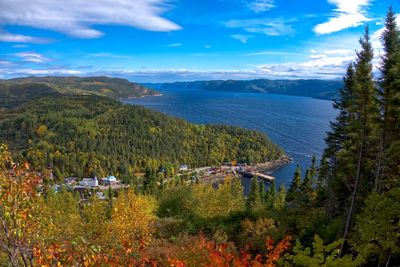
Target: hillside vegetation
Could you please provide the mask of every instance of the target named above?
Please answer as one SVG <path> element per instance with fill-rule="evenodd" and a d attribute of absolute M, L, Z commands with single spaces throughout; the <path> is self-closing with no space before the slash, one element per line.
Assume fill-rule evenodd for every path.
<path fill-rule="evenodd" d="M 184 82 L 169 83 L 149 85 L 148 87 L 164 89 L 186 89 L 184 88 L 235 92 L 245 92 L 264 93 L 279 94 L 310 97 L 329 100 L 336 99 L 340 96 L 338 92 L 343 85 L 342 81 L 332 80 L 333 81 L 325 80 L 318 80 L 314 79 L 306 80 L 278 80 L 259 79 L 255 80 L 220 80 L 206 81 Z"/>
<path fill-rule="evenodd" d="M 110 97 L 115 99 L 129 97 L 138 97 L 155 94 L 156 92 L 145 87 L 131 82 L 125 79 L 102 77 L 61 77 L 49 76 L 47 77 L 31 77 L 17 78 L 5 80 L 0 80 L 0 107 L 9 107 L 14 106 L 32 99 L 47 95 L 56 95 L 60 94 L 67 95 L 92 95 Z"/>
<path fill-rule="evenodd" d="M 149 168 L 156 171 L 168 164 L 178 165 L 183 163 L 188 164 L 192 167 L 218 165 L 227 160 L 236 160 L 244 162 L 262 162 L 268 159 L 276 159 L 283 155 L 283 151 L 275 145 L 262 133 L 229 126 L 214 126 L 196 125 L 140 107 L 124 105 L 108 98 L 89 96 L 76 96 L 72 97 L 44 98 L 23 105 L 18 109 L 0 114 L 3 118 L 0 122 L 0 143 L 8 143 L 11 149 L 30 162 L 33 166 L 45 168 L 49 166 L 54 166 L 56 175 L 62 177 L 69 175 L 76 175 L 81 177 L 85 175 L 100 175 L 114 174 L 123 177 L 132 177 L 135 173 Z"/>

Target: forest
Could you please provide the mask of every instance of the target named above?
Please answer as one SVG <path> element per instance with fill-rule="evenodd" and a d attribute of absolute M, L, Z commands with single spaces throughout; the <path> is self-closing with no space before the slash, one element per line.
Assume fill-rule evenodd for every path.
<path fill-rule="evenodd" d="M 91 199 L 83 201 L 76 195 L 65 190 L 54 194 L 50 184 L 40 182 L 48 176 L 47 165 L 59 166 L 60 175 L 81 171 L 97 172 L 112 170 L 114 164 L 126 161 L 126 167 L 143 168 L 156 162 L 157 167 L 167 163 L 185 162 L 197 166 L 235 159 L 250 162 L 277 157 L 284 153 L 260 133 L 227 126 L 211 126 L 195 125 L 138 107 L 128 107 L 109 99 L 93 97 L 71 97 L 43 98 L 23 105 L 2 115 L 1 135 L 8 145 L 2 145 L 0 151 L 0 229 L 0 261 L 3 265 L 22 266 L 265 266 L 400 266 L 400 31 L 395 14 L 390 7 L 385 22 L 385 28 L 381 37 L 383 50 L 378 74 L 373 71 L 374 54 L 368 28 L 360 39 L 360 47 L 345 74 L 339 100 L 333 102 L 338 114 L 326 137 L 327 146 L 319 165 L 315 156 L 306 170 L 297 169 L 288 190 L 283 185 L 276 189 L 274 182 L 267 187 L 253 177 L 249 196 L 244 196 L 240 181 L 229 176 L 217 188 L 201 182 L 185 183 L 175 177 L 177 182 L 152 184 L 157 188 L 135 187 L 120 191 L 109 189 L 105 200 Z M 82 160 L 86 167 L 82 171 L 76 166 Z M 142 147 L 134 140 L 142 140 Z"/>
<path fill-rule="evenodd" d="M 8 145 L 18 161 L 25 160 L 37 169 L 53 168 L 56 179 L 61 180 L 68 176 L 85 177 L 102 177 L 112 174 L 126 180 L 148 170 L 155 172 L 165 168 L 171 175 L 177 170 L 180 164 L 186 164 L 193 168 L 205 166 L 221 165 L 224 161 L 236 161 L 244 163 L 256 163 L 280 158 L 284 153 L 278 146 L 274 144 L 262 133 L 229 126 L 215 126 L 196 125 L 137 106 L 124 105 L 109 98 L 90 96 L 62 96 L 43 98 L 29 102 L 15 109 L 4 111 L 0 123 L 0 141 Z"/>
<path fill-rule="evenodd" d="M 153 95 L 157 94 L 157 92 L 135 83 L 130 82 L 126 79 L 103 77 L 104 76 L 90 77 L 79 77 L 48 76 L 44 77 L 27 77 L 8 79 L 6 80 L 0 79 L 0 108 L 11 108 L 19 105 L 27 101 L 45 96 L 68 95 L 91 95 L 109 97 L 115 99 L 131 97 L 139 97 Z"/>
<path fill-rule="evenodd" d="M 216 91 L 261 93 L 276 94 L 311 97 L 319 99 L 331 100 L 338 99 L 339 96 L 338 91 L 343 85 L 342 81 L 338 80 L 299 79 L 293 80 L 278 80 L 259 79 L 255 80 L 217 80 L 205 81 L 183 82 L 153 84 L 149 83 L 145 84 L 147 87 L 158 89 L 178 89 L 182 90 L 189 89 L 194 89 Z"/>

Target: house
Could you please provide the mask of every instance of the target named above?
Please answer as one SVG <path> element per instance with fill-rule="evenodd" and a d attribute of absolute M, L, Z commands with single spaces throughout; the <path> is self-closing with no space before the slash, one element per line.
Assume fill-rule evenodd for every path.
<path fill-rule="evenodd" d="M 83 180 L 79 182 L 79 185 L 86 187 L 97 187 L 99 185 L 97 177 L 93 177 L 95 178 L 83 178 Z"/>
<path fill-rule="evenodd" d="M 188 171 L 188 166 L 185 164 L 181 164 L 183 165 L 180 165 L 179 171 Z"/>
<path fill-rule="evenodd" d="M 71 185 L 76 184 L 78 179 L 76 178 L 78 177 L 68 177 L 64 179 L 64 183 L 67 185 Z"/>
<path fill-rule="evenodd" d="M 119 183 L 119 182 L 115 176 L 109 176 L 101 179 L 101 184 L 106 185 L 115 185 Z"/>

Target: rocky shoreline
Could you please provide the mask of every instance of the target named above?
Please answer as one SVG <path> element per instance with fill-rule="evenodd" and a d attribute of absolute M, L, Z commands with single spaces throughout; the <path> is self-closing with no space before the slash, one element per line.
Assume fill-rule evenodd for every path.
<path fill-rule="evenodd" d="M 258 163 L 254 165 L 254 167 L 257 171 L 258 172 L 266 174 L 270 174 L 277 170 L 285 165 L 290 164 L 292 161 L 292 159 L 286 155 L 274 161 L 270 161 L 263 163 Z"/>

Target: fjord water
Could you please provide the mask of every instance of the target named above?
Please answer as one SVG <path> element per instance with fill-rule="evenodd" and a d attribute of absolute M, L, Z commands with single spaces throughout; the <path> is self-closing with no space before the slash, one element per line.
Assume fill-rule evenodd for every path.
<path fill-rule="evenodd" d="M 293 163 L 286 166 L 274 172 L 277 186 L 283 183 L 287 186 L 290 185 L 296 165 L 299 164 L 304 171 L 310 165 L 312 156 L 315 155 L 320 158 L 325 147 L 324 138 L 329 127 L 329 122 L 335 118 L 336 112 L 332 107 L 331 101 L 313 99 L 313 98 L 269 94 L 249 93 L 241 93 L 210 91 L 195 89 L 164 89 L 159 91 L 164 95 L 125 100 L 126 103 L 140 105 L 196 123 L 209 124 L 227 124 L 261 131 L 267 134 L 272 140 L 283 148 L 289 156 L 293 158 Z M 248 191 L 248 183 L 244 181 L 245 190 Z"/>

